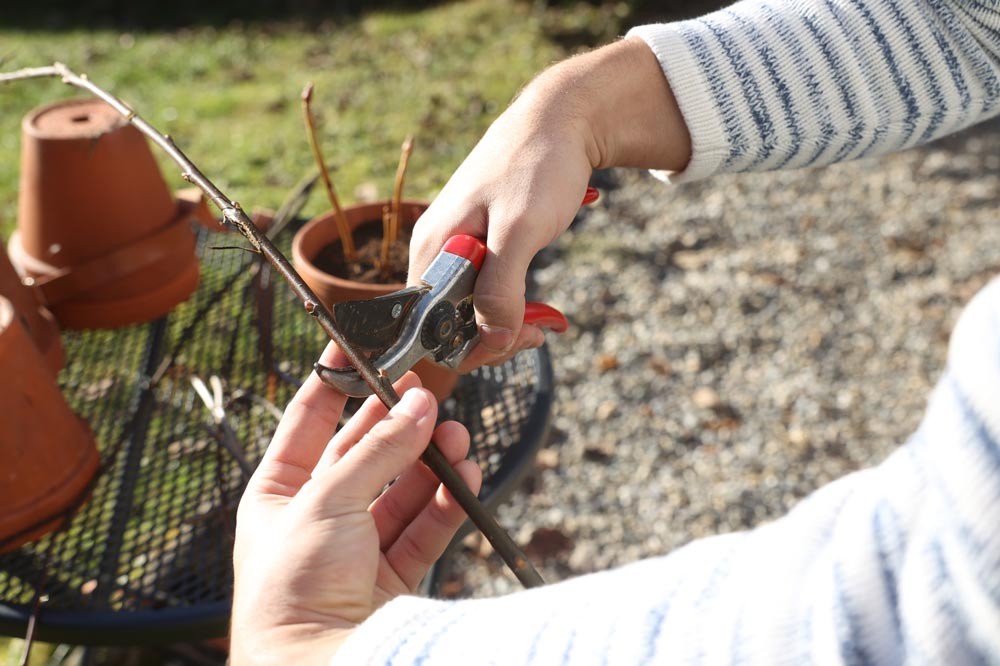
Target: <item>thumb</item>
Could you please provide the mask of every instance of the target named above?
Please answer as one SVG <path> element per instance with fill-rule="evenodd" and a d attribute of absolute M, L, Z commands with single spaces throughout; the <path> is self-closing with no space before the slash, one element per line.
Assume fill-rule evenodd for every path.
<path fill-rule="evenodd" d="M 510 351 L 517 339 L 523 322 L 525 306 L 525 289 L 527 269 L 536 252 L 540 249 L 524 239 L 513 239 L 503 232 L 511 229 L 510 225 L 503 229 L 496 225 L 488 228 L 487 255 L 478 275 L 474 292 L 474 303 L 477 314 L 481 344 L 491 351 L 498 353 Z"/>

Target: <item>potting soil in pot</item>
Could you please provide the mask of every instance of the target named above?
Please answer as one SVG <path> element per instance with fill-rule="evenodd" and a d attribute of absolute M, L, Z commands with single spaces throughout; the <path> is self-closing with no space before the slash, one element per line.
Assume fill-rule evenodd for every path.
<path fill-rule="evenodd" d="M 380 268 L 382 241 L 382 221 L 374 220 L 362 224 L 355 229 L 353 237 L 356 248 L 356 259 L 351 264 L 345 260 L 342 245 L 339 240 L 325 245 L 316 257 L 314 263 L 321 270 L 331 275 L 364 283 L 374 284 L 407 281 L 408 255 L 410 235 L 408 230 L 401 229 L 397 240 L 390 246 L 388 270 L 384 271 Z"/>

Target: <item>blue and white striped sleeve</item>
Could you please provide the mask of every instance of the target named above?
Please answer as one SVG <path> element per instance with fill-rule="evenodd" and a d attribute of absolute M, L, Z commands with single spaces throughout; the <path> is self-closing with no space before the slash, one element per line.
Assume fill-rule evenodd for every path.
<path fill-rule="evenodd" d="M 723 172 L 760 171 L 821 165 L 889 152 L 932 140 L 1000 113 L 1000 4 L 995 0 L 745 0 L 696 20 L 636 27 L 626 36 L 642 38 L 656 54 L 692 136 L 693 152 L 689 166 L 669 180 L 692 180 Z"/>
<path fill-rule="evenodd" d="M 657 664 L 1000 664 L 1000 345 L 1000 279 L 971 301 L 952 336 L 947 370 L 935 390 L 921 426 L 908 443 L 876 467 L 843 477 L 810 495 L 784 517 L 754 530 L 698 540 L 667 556 L 502 597 L 450 602 L 402 596 L 388 603 L 357 628 L 333 658 L 331 666 L 494 664 L 498 666 L 572 664 L 640 665 Z"/>

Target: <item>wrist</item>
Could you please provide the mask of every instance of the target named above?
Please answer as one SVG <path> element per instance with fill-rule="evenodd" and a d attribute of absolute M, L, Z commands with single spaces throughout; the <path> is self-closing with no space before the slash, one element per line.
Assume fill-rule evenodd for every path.
<path fill-rule="evenodd" d="M 558 145 L 563 153 L 576 153 L 592 170 L 601 158 L 595 143 L 585 97 L 575 94 L 576 67 L 567 67 L 569 60 L 543 71 L 522 90 L 508 109 L 495 125 L 502 131 L 527 129 L 526 143 L 535 146 Z"/>
<path fill-rule="evenodd" d="M 579 141 L 593 169 L 617 166 L 663 169 L 671 171 L 681 171 L 691 157 L 691 138 L 673 94 L 655 55 L 641 39 L 631 37 L 562 62 L 545 71 L 529 85 L 515 103 L 530 107 L 534 112 L 567 129 L 573 138 Z"/>
<path fill-rule="evenodd" d="M 312 626 L 278 628 L 277 630 L 259 632 L 249 639 L 233 635 L 230 644 L 230 653 L 229 666 L 252 666 L 263 665 L 286 666 L 290 664 L 300 664 L 306 666 L 313 664 L 317 666 L 328 664 L 339 649 L 354 631 L 354 626 L 332 627 Z"/>

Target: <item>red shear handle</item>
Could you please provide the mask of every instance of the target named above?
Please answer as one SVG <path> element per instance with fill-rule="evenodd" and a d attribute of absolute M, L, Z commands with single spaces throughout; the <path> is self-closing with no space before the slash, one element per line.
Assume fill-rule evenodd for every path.
<path fill-rule="evenodd" d="M 487 247 L 484 242 L 472 236 L 462 234 L 454 236 L 448 239 L 441 250 L 464 258 L 470 261 L 477 272 L 479 271 L 485 258 L 487 251 Z"/>
<path fill-rule="evenodd" d="M 531 324 L 560 333 L 565 332 L 568 328 L 568 320 L 561 312 L 543 303 L 529 302 L 525 307 L 524 324 Z M 470 261 L 476 271 L 480 269 L 486 255 L 486 245 L 480 239 L 467 235 L 457 235 L 450 238 L 445 244 L 442 251 L 462 257 Z"/>
<path fill-rule="evenodd" d="M 457 235 L 448 239 L 441 250 L 467 259 L 476 271 L 480 270 L 487 253 L 487 245 L 479 239 L 468 235 Z M 568 328 L 568 320 L 561 312 L 543 303 L 527 302 L 523 323 L 535 325 L 559 333 L 565 332 Z M 587 187 L 585 195 L 582 201 L 582 205 L 591 204 L 599 198 L 599 191 L 593 187 Z"/>
<path fill-rule="evenodd" d="M 568 321 L 564 315 L 558 310 L 548 305 L 537 302 L 527 302 L 525 308 L 524 323 L 538 326 L 542 328 L 551 330 L 556 333 L 564 333 L 568 328 Z"/>
<path fill-rule="evenodd" d="M 443 246 L 442 250 L 469 260 L 478 273 L 487 254 L 487 245 L 479 239 L 472 236 L 462 234 L 451 237 Z M 599 192 L 596 188 L 588 186 L 581 205 L 587 205 L 599 199 Z"/>

